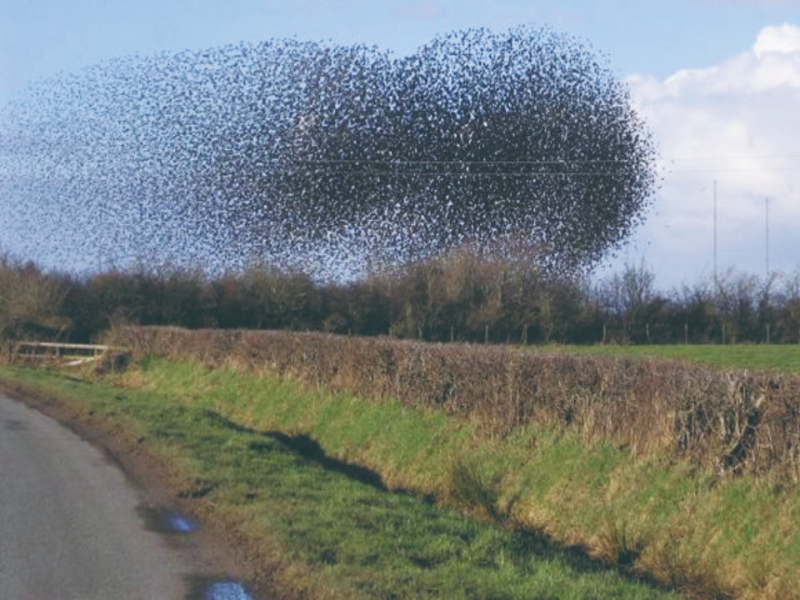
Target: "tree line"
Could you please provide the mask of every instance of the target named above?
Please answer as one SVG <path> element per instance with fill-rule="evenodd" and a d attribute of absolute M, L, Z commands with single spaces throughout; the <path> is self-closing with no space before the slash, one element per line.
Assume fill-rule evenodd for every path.
<path fill-rule="evenodd" d="M 88 343 L 106 328 L 128 324 L 181 326 L 186 328 L 279 329 L 371 336 L 381 335 L 438 342 L 505 343 L 623 344 L 800 343 L 800 269 L 788 274 L 773 273 L 767 278 L 731 272 L 665 292 L 655 289 L 655 274 L 645 265 L 629 265 L 622 271 L 594 282 L 583 276 L 559 276 L 537 266 L 534 249 L 498 254 L 476 247 L 466 246 L 392 270 L 378 271 L 352 282 L 316 282 L 309 274 L 257 263 L 244 270 L 211 277 L 196 269 L 171 267 L 110 270 L 84 277 L 39 269 L 36 265 L 0 256 L 0 337 L 8 339 L 56 339 Z"/>

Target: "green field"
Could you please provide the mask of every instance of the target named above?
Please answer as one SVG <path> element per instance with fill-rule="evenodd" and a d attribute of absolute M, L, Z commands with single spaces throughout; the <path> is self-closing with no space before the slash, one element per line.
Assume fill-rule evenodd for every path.
<path fill-rule="evenodd" d="M 800 345 L 742 345 L 603 345 L 587 346 L 565 345 L 552 345 L 536 347 L 530 347 L 532 351 L 557 352 L 614 356 L 628 356 L 650 358 L 662 358 L 707 364 L 723 368 L 773 371 L 800 374 Z"/>

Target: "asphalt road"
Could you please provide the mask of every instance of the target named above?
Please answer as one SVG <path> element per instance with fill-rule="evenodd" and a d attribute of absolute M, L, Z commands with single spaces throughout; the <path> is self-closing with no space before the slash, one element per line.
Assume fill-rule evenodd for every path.
<path fill-rule="evenodd" d="M 125 475 L 101 452 L 50 418 L 0 394 L 0 599 L 7 600 L 177 600 L 192 597 L 191 581 L 199 575 L 180 547 L 158 532 L 148 530 L 142 515 L 142 494 L 127 481 Z"/>

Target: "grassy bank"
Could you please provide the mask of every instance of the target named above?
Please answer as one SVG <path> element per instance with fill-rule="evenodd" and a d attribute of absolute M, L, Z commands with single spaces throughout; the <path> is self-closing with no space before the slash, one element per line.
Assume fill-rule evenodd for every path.
<path fill-rule="evenodd" d="M 795 534 L 798 515 L 800 379 L 793 375 L 717 369 L 675 361 L 525 352 L 500 347 L 426 344 L 313 334 L 206 330 L 192 332 L 175 328 L 130 328 L 116 332 L 114 342 L 128 345 L 144 366 L 125 375 L 125 385 L 161 391 L 189 403 L 202 402 L 245 428 L 307 436 L 332 456 L 374 469 L 389 486 L 410 489 L 521 530 L 538 533 L 566 545 L 581 545 L 598 559 L 619 564 L 668 586 L 705 598 L 800 598 L 800 537 Z M 257 390 L 279 381 L 294 381 L 323 395 L 308 394 L 282 402 Z M 400 424 L 407 415 L 426 417 L 406 430 Z M 442 419 L 444 429 L 426 430 L 426 419 Z M 182 367 L 151 360 L 162 355 Z"/>
<path fill-rule="evenodd" d="M 420 407 L 466 420 L 486 435 L 504 437 L 533 425 L 577 436 L 585 444 L 602 442 L 630 449 L 637 457 L 662 457 L 724 476 L 748 474 L 794 485 L 800 475 L 800 378 L 791 374 L 715 368 L 687 362 L 546 352 L 522 352 L 503 346 L 425 343 L 309 333 L 236 331 L 132 327 L 116 330 L 108 342 L 131 348 L 134 357 L 163 356 L 178 362 L 193 362 L 211 367 L 232 364 L 247 372 L 295 379 L 311 387 L 324 386 L 384 401 L 399 400 L 407 407 Z"/>
<path fill-rule="evenodd" d="M 296 384 L 242 374 L 230 369 L 209 370 L 193 365 L 150 360 L 122 375 L 84 382 L 53 372 L 0 365 L 0 379 L 70 407 L 72 411 L 115 424 L 116 435 L 130 438 L 167 462 L 177 475 L 177 493 L 201 515 L 224 521 L 251 553 L 274 573 L 275 582 L 308 598 L 535 598 L 584 599 L 609 598 L 668 598 L 674 595 L 635 583 L 613 570 L 602 569 L 578 552 L 562 550 L 529 533 L 513 530 L 519 512 L 507 489 L 522 497 L 526 488 L 546 490 L 546 481 L 508 478 L 530 453 L 555 459 L 557 454 L 577 450 L 576 441 L 543 431 L 536 451 L 524 434 L 510 447 L 480 444 L 471 426 L 438 414 L 406 408 L 396 402 L 378 403 L 341 393 L 309 392 Z M 600 448 L 586 457 L 610 465 L 624 459 L 626 453 Z M 416 497 L 427 490 L 456 511 Z M 386 489 L 386 485 L 412 488 L 419 494 L 405 494 Z M 489 522 L 489 517 L 504 522 L 503 527 Z M 464 510 L 484 519 L 464 517 Z"/>
<path fill-rule="evenodd" d="M 584 346 L 556 344 L 529 348 L 535 352 L 551 352 L 598 356 L 662 358 L 706 364 L 728 369 L 743 369 L 800 374 L 800 345 L 768 345 L 764 344 L 716 345 L 605 345 Z"/>
<path fill-rule="evenodd" d="M 157 360 L 122 377 L 123 384 L 141 389 L 156 390 L 188 407 L 200 407 L 221 415 L 247 430 L 284 432 L 313 439 L 328 455 L 375 469 L 387 485 L 435 495 L 440 501 L 511 526 L 544 535 L 568 545 L 580 545 L 599 559 L 619 564 L 696 597 L 800 598 L 800 536 L 796 531 L 796 520 L 800 514 L 800 497 L 793 487 L 756 477 L 725 478 L 667 455 L 638 456 L 628 449 L 600 440 L 588 443 L 581 435 L 530 424 L 501 439 L 481 433 L 463 419 L 445 417 L 442 413 L 405 407 L 398 402 L 375 402 L 344 393 L 306 392 L 292 383 L 260 378 L 229 368 L 210 370 L 191 364 L 176 365 Z M 618 597 L 606 591 L 591 597 Z M 486 571 L 480 577 L 496 578 Z M 430 540 L 439 549 L 442 541 Z"/>

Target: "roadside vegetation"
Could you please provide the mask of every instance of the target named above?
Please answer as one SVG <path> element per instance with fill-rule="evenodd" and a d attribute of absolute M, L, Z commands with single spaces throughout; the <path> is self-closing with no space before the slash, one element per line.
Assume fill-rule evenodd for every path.
<path fill-rule="evenodd" d="M 722 277 L 709 294 L 657 295 L 647 270 L 634 268 L 595 287 L 538 271 L 530 261 L 503 262 L 467 249 L 352 284 L 319 284 L 304 275 L 261 266 L 215 279 L 182 270 L 111 272 L 79 280 L 6 260 L 1 268 L 0 307 L 6 358 L 13 358 L 13 341 L 29 338 L 103 341 L 131 349 L 131 363 L 123 373 L 109 363 L 83 373 L 107 415 L 124 421 L 189 476 L 181 495 L 214 507 L 276 567 L 281 584 L 296 590 L 340 590 L 344 597 L 395 597 L 387 590 L 402 589 L 400 597 L 625 597 L 621 591 L 559 591 L 562 579 L 535 583 L 541 556 L 554 556 L 587 577 L 601 564 L 614 565 L 600 577 L 639 577 L 692 598 L 800 599 L 800 536 L 796 532 L 800 470 L 800 358 L 792 336 L 800 320 L 800 291 L 790 277 L 774 278 L 762 286 L 755 277 L 736 280 L 740 303 L 724 304 L 724 291 L 735 279 Z M 277 489 L 288 486 L 266 476 L 277 468 L 247 463 L 240 473 L 207 474 L 199 456 L 212 455 L 241 433 L 262 441 L 231 442 L 231 462 L 243 461 L 252 450 L 292 455 L 297 462 L 392 499 L 381 519 L 335 512 L 372 502 L 325 489 L 338 508 L 311 510 L 328 524 L 303 524 L 298 496 L 313 498 L 316 476 L 281 474 L 298 481 L 285 495 L 260 490 L 258 480 Z M 445 533 L 410 549 L 395 566 L 346 533 L 349 518 L 383 544 L 406 539 L 395 520 L 390 533 L 375 533 L 376 522 L 404 509 L 407 501 L 424 511 L 455 510 L 499 537 L 478 554 Z M 44 373 L 3 368 L 5 379 L 48 378 Z M 171 412 L 144 418 L 134 397 Z M 178 419 L 168 435 L 146 433 L 150 427 Z M 193 429 L 195 422 L 222 426 L 220 435 Z M 53 374 L 48 393 L 73 385 Z M 101 401 L 112 385 L 126 401 Z M 660 593 L 649 586 L 629 593 L 646 595 Z M 264 520 L 262 509 L 281 517 Z M 511 583 L 511 572 L 527 583 Z"/>
<path fill-rule="evenodd" d="M 524 352 L 508 347 L 426 343 L 312 334 L 208 330 L 194 332 L 173 328 L 126 328 L 110 333 L 108 341 L 131 348 L 132 366 L 122 373 L 107 372 L 102 379 L 128 390 L 147 392 L 240 429 L 275 439 L 329 470 L 342 471 L 378 489 L 401 491 L 435 504 L 459 510 L 509 532 L 583 551 L 585 555 L 694 598 L 800 598 L 800 540 L 794 524 L 800 511 L 797 484 L 800 471 L 797 377 L 789 374 L 746 372 L 661 360 Z M 188 493 L 207 498 L 216 488 L 195 477 Z"/>
<path fill-rule="evenodd" d="M 470 462 L 475 451 L 473 429 L 466 423 L 452 422 L 443 415 L 405 409 L 398 403 L 377 404 L 351 395 L 307 390 L 295 383 L 240 375 L 227 369 L 210 372 L 198 366 L 150 359 L 122 376 L 83 382 L 56 372 L 0 365 L 0 381 L 66 406 L 87 418 L 114 423 L 113 434 L 160 456 L 175 472 L 174 490 L 196 516 L 225 521 L 233 535 L 263 567 L 265 578 L 298 597 L 321 598 L 585 599 L 614 598 L 635 600 L 677 598 L 676 594 L 645 585 L 573 549 L 564 549 L 540 536 L 517 529 L 509 521 L 498 526 L 481 509 L 497 504 L 489 474 L 490 463 Z M 379 472 L 354 463 L 355 455 L 374 442 L 375 457 L 397 466 L 395 481 L 408 477 L 416 465 L 426 467 L 409 481 L 426 482 L 442 494 L 438 507 L 412 487 L 409 494 L 387 489 Z M 469 447 L 468 461 L 456 457 Z M 492 463 L 498 458 L 491 448 Z"/>
<path fill-rule="evenodd" d="M 723 369 L 659 360 L 517 352 L 513 348 L 407 342 L 327 335 L 136 328 L 117 332 L 115 342 L 126 343 L 147 367 L 124 374 L 121 382 L 201 403 L 250 429 L 307 436 L 331 455 L 375 470 L 387 486 L 447 500 L 489 520 L 587 549 L 589 554 L 700 598 L 797 598 L 800 546 L 794 523 L 800 508 L 797 494 L 800 384 L 794 375 Z M 300 382 L 306 391 L 322 390 L 322 400 L 310 404 L 291 396 L 274 404 L 257 390 L 260 382 Z M 406 414 L 441 422 L 440 428 L 418 423 L 406 429 L 401 425 Z"/>

